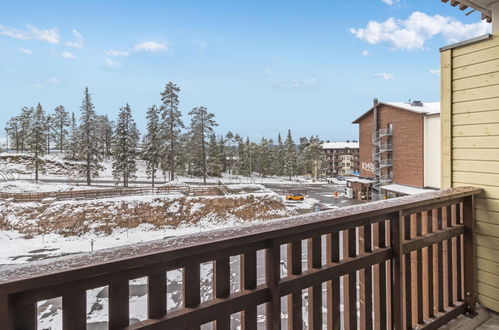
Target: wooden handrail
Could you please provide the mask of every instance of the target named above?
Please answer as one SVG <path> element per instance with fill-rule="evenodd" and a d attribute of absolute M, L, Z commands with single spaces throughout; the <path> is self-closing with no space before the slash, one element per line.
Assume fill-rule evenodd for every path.
<path fill-rule="evenodd" d="M 482 190 L 471 187 L 459 187 L 446 190 L 352 206 L 335 210 L 202 233 L 58 258 L 48 261 L 0 267 L 0 318 L 10 320 L 12 327 L 26 321 L 26 317 L 18 319 L 18 313 L 34 312 L 37 301 L 61 296 L 71 302 L 67 295 L 110 284 L 110 300 L 120 304 L 110 309 L 112 324 L 122 327 L 128 321 L 121 313 L 125 310 L 122 303 L 128 293 L 127 281 L 146 276 L 154 283 L 162 282 L 166 271 L 184 268 L 185 308 L 171 314 L 163 309 L 163 294 L 154 294 L 149 306 L 155 317 L 128 327 L 130 329 L 142 329 L 186 326 L 188 322 L 195 327 L 210 321 L 226 324 L 232 312 L 242 311 L 249 316 L 242 321 L 250 327 L 256 326 L 256 305 L 267 302 L 267 329 L 279 329 L 281 313 L 280 298 L 289 294 L 299 299 L 303 289 L 309 288 L 309 324 L 319 329 L 325 321 L 336 329 L 339 325 L 337 305 L 340 296 L 337 281 L 341 276 L 350 280 L 344 288 L 346 303 L 343 324 L 355 327 L 359 322 L 370 327 L 379 323 L 383 329 L 391 322 L 397 329 L 415 326 L 425 315 L 422 308 L 431 308 L 434 302 L 413 306 L 403 299 L 407 295 L 422 299 L 422 286 L 417 283 L 411 284 L 410 272 L 417 272 L 418 276 L 431 268 L 422 261 L 423 250 L 443 243 L 450 247 L 455 241 L 464 244 L 464 256 L 438 253 L 438 266 L 445 260 L 451 265 L 450 274 L 456 269 L 451 266 L 464 261 L 464 284 L 468 299 L 464 301 L 450 293 L 447 300 L 448 306 L 435 306 L 447 309 L 474 312 L 474 287 L 465 283 L 473 279 L 472 255 L 472 212 L 469 201 Z M 214 272 L 218 282 L 214 299 L 204 303 L 199 303 L 199 265 L 206 262 L 215 262 Z M 357 303 L 360 298 L 356 292 L 357 272 L 377 272 L 374 283 L 370 280 L 366 281 L 363 293 L 385 302 L 379 311 L 372 312 L 376 303 L 361 303 L 364 317 L 357 318 Z M 225 288 L 228 280 L 225 266 L 229 257 L 241 254 L 242 291 L 230 295 Z M 254 280 L 256 250 L 266 250 L 266 284 L 256 287 Z M 309 241 L 309 268 L 304 272 L 296 268 L 301 252 L 297 244 L 304 240 Z M 285 277 L 280 276 L 280 247 L 287 244 L 295 247 L 288 254 L 288 270 L 293 270 Z M 332 316 L 322 321 L 321 284 L 332 283 L 328 288 L 328 311 Z M 425 235 L 421 229 L 424 221 L 443 221 L 443 213 L 448 220 L 443 227 L 427 228 Z M 321 235 L 326 235 L 328 255 L 325 265 L 321 260 Z M 457 312 L 444 312 L 424 321 L 441 322 Z M 301 313 L 301 304 L 288 305 L 288 313 Z M 385 273 L 386 262 L 390 261 L 394 282 Z M 463 283 L 454 283 L 450 275 L 442 284 L 460 287 Z M 78 298 L 69 307 L 68 315 L 73 315 L 78 306 Z M 393 297 L 387 295 L 386 287 L 379 284 L 389 281 Z M 389 229 L 392 244 L 385 244 L 386 225 Z M 339 259 L 340 242 L 339 237 L 343 237 L 343 259 Z M 415 268 L 403 267 L 402 258 L 407 266 L 416 260 Z M 402 318 L 404 308 L 407 316 L 414 312 L 415 317 Z M 408 227 L 417 224 L 416 236 Z M 84 329 L 83 325 L 71 324 L 73 329 Z M 298 328 L 299 318 L 290 323 Z M 364 245 L 357 244 L 357 239 L 363 239 Z M 385 322 L 390 314 L 393 321 Z M 461 281 L 461 271 L 456 277 Z M 373 287 L 380 287 L 376 294 Z"/>

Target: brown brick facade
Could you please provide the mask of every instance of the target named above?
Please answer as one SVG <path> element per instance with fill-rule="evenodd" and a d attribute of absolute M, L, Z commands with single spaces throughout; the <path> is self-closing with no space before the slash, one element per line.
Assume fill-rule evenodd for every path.
<path fill-rule="evenodd" d="M 392 139 L 393 149 L 392 155 L 393 161 L 393 182 L 400 184 L 408 185 L 418 187 L 424 187 L 424 116 L 413 112 L 401 109 L 384 104 L 378 104 L 378 114 L 379 128 L 387 128 L 390 122 L 393 126 L 393 135 Z M 359 135 L 361 176 L 366 177 L 374 177 L 374 173 L 370 171 L 366 170 L 366 164 L 373 164 L 372 153 L 373 149 L 372 138 L 372 134 L 374 130 L 374 115 L 372 110 L 370 112 L 358 120 L 359 126 Z"/>

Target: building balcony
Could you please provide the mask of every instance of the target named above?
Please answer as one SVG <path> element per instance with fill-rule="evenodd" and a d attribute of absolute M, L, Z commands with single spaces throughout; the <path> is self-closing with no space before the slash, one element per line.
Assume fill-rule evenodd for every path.
<path fill-rule="evenodd" d="M 393 134 L 393 130 L 390 128 L 383 128 L 376 131 L 372 134 L 372 140 L 373 144 L 377 144 L 381 138 L 385 137 L 386 136 L 392 136 Z"/>
<path fill-rule="evenodd" d="M 62 296 L 62 314 L 60 329 L 84 330 L 87 326 L 87 290 L 108 286 L 108 329 L 197 329 L 206 324 L 215 324 L 216 329 L 228 329 L 241 326 L 245 329 L 280 329 L 282 322 L 286 322 L 289 329 L 302 329 L 305 310 L 309 329 L 335 328 L 356 329 L 386 328 L 390 323 L 396 329 L 439 327 L 460 314 L 475 312 L 475 293 L 473 231 L 473 197 L 482 190 L 468 186 L 352 206 L 336 210 L 184 236 L 64 257 L 21 265 L 0 267 L 0 317 L 3 329 L 37 329 L 37 302 Z M 130 325 L 131 314 L 136 315 L 130 304 L 130 281 L 140 278 L 147 282 L 144 318 Z M 436 247 L 452 240 L 459 246 L 454 253 L 444 253 Z M 181 282 L 171 287 L 166 273 L 181 270 Z M 167 303 L 167 295 L 181 297 L 181 305 L 174 310 Z M 433 258 L 423 258 L 431 248 L 436 254 L 436 268 Z M 421 236 L 420 229 L 424 220 L 429 232 Z M 447 269 L 445 278 L 441 265 L 458 265 Z M 446 208 L 445 218 L 439 220 L 441 208 Z M 445 292 L 446 299 L 432 300 L 424 297 L 443 297 Z M 306 270 L 301 267 L 304 259 L 309 263 Z M 418 281 L 413 281 L 412 273 L 417 273 Z M 287 304 L 282 304 L 282 297 L 287 297 Z M 412 263 L 411 253 L 418 256 Z M 428 214 L 434 215 L 428 222 Z M 258 307 L 265 304 L 265 310 Z"/>

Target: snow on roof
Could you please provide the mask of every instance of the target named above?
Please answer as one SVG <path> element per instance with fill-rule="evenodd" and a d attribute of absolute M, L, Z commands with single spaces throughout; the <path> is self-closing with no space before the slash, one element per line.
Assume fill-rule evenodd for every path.
<path fill-rule="evenodd" d="M 417 105 L 413 105 L 416 101 L 412 103 L 396 102 L 380 102 L 375 106 L 373 106 L 355 120 L 352 122 L 358 124 L 361 119 L 372 111 L 376 106 L 385 105 L 396 107 L 396 108 L 406 110 L 424 115 L 440 114 L 440 102 L 421 102 L 419 106 Z"/>
<path fill-rule="evenodd" d="M 346 181 L 351 182 L 358 182 L 364 184 L 374 183 L 376 181 L 372 179 L 367 179 L 359 178 L 353 177 L 355 178 L 347 178 Z"/>
<path fill-rule="evenodd" d="M 327 142 L 322 144 L 322 148 L 325 149 L 335 149 L 354 148 L 359 148 L 359 143 L 357 142 Z"/>
<path fill-rule="evenodd" d="M 418 112 L 426 114 L 431 114 L 440 113 L 440 102 L 422 102 L 422 106 L 416 106 L 409 103 L 399 102 L 382 102 L 388 105 L 391 105 L 400 108 L 406 109 L 411 111 Z"/>
<path fill-rule="evenodd" d="M 400 194 L 407 195 L 411 195 L 430 192 L 436 190 L 432 189 L 427 189 L 414 187 L 405 185 L 397 184 L 388 184 L 390 185 L 385 185 L 380 187 L 380 189 Z"/>

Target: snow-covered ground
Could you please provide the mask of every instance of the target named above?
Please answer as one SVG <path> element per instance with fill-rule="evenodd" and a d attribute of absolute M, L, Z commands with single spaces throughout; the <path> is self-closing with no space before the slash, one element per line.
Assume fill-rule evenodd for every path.
<path fill-rule="evenodd" d="M 79 176 L 75 169 L 77 162 L 67 161 L 59 153 L 53 153 L 42 157 L 48 162 L 44 172 L 39 173 L 39 178 L 43 180 L 51 180 L 64 181 L 69 184 L 84 180 L 86 178 Z M 291 183 L 301 184 L 305 183 L 310 184 L 321 184 L 324 182 L 315 181 L 305 177 L 292 177 L 291 180 L 287 177 L 261 177 L 256 173 L 250 177 L 226 173 L 221 177 L 209 177 L 206 182 L 213 184 L 219 183 L 232 184 L 260 184 L 265 183 L 280 184 L 293 184 Z M 16 179 L 33 180 L 34 176 L 33 170 L 29 168 L 29 162 L 24 158 L 29 157 L 25 154 L 4 153 L 0 153 L 0 172 L 8 173 Z M 103 168 L 98 177 L 94 178 L 95 183 L 104 182 L 111 185 L 115 181 L 112 176 L 112 162 L 109 160 L 101 162 Z M 133 181 L 141 182 L 142 185 L 151 180 L 146 173 L 146 162 L 139 159 L 137 168 L 136 177 Z M 196 183 L 202 183 L 203 179 L 199 177 L 189 176 L 177 176 L 176 180 L 183 182 Z M 163 183 L 168 182 L 161 173 L 157 173 L 156 178 L 156 183 Z M 16 162 L 8 161 L 4 160 L 16 158 Z"/>

